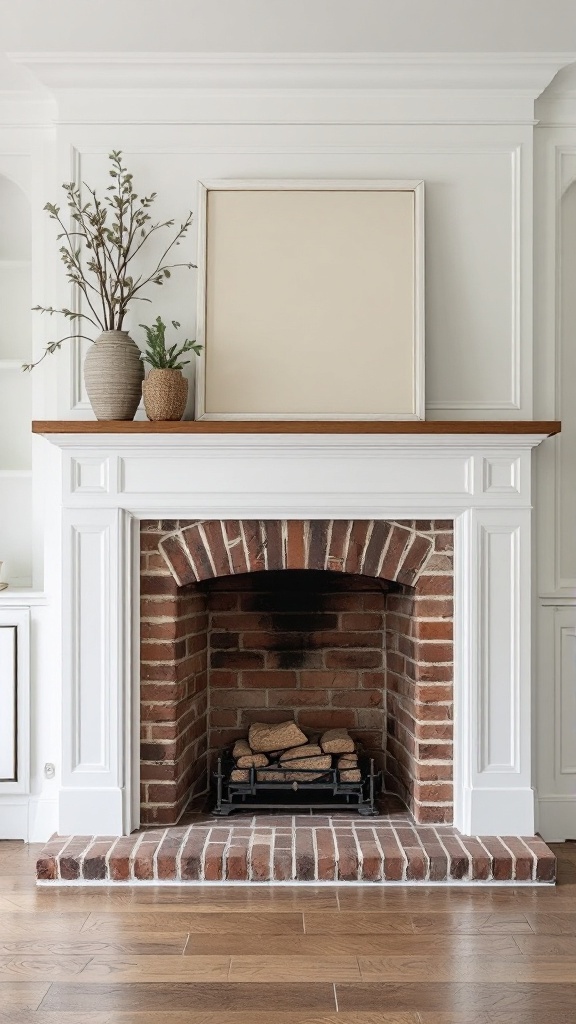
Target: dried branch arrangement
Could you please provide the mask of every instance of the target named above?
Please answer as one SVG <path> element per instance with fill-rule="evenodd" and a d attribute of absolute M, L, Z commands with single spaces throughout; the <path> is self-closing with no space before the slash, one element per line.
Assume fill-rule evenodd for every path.
<path fill-rule="evenodd" d="M 95 190 L 83 182 L 87 200 L 83 201 L 80 185 L 73 182 L 63 184 L 70 221 L 68 227 L 61 207 L 47 202 L 44 209 L 62 230 L 57 237 L 62 244 L 59 251 L 70 284 L 79 289 L 88 312 L 80 312 L 65 308 L 35 306 L 33 310 L 50 315 L 60 314 L 72 323 L 82 320 L 92 325 L 99 331 L 121 330 L 130 305 L 134 301 L 152 301 L 141 292 L 151 284 L 162 286 L 176 268 L 194 269 L 196 265 L 186 262 L 171 262 L 173 249 L 181 243 L 192 223 L 192 211 L 179 227 L 160 257 L 154 260 L 150 271 L 133 277 L 133 261 L 157 232 L 174 227 L 174 220 L 153 222 L 150 212 L 158 193 L 140 197 L 134 190 L 133 177 L 124 165 L 121 151 L 113 151 L 109 156 L 111 164 L 109 173 L 113 181 L 102 200 Z M 24 365 L 23 370 L 30 370 L 70 338 L 88 336 L 74 332 L 48 344 L 38 362 Z"/>

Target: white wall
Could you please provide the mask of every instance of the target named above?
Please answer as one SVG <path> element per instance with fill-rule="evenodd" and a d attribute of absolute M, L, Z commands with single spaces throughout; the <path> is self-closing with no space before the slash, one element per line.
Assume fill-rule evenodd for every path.
<path fill-rule="evenodd" d="M 559 442 L 550 442 L 540 456 L 537 514 L 539 562 L 538 593 L 548 595 L 538 611 L 539 645 L 537 778 L 543 796 L 543 829 L 550 839 L 576 833 L 576 698 L 575 641 L 576 631 L 576 543 L 573 531 L 574 374 L 570 374 L 575 313 L 571 279 L 576 270 L 576 184 L 576 107 L 570 104 L 571 79 L 540 106 L 546 125 L 534 128 L 534 101 L 568 58 L 522 57 L 369 58 L 309 60 L 138 57 L 89 61 L 76 51 L 56 58 L 48 52 L 18 65 L 18 74 L 32 73 L 40 84 L 33 98 L 0 96 L 5 125 L 0 131 L 0 161 L 21 153 L 29 160 L 33 234 L 33 300 L 51 305 L 70 301 L 56 255 L 51 227 L 41 209 L 46 200 L 58 200 L 60 183 L 76 176 L 105 188 L 108 151 L 121 147 L 139 189 L 159 192 L 158 213 L 181 218 L 195 205 L 197 180 L 224 177 L 423 178 L 426 183 L 426 273 L 427 415 L 437 419 L 527 419 L 562 414 L 567 429 Z M 407 37 L 408 4 L 398 5 L 357 4 L 348 42 L 342 34 L 344 4 L 311 2 L 305 40 L 295 3 L 289 29 L 277 42 L 279 21 L 270 15 L 262 23 L 230 17 L 215 36 L 215 11 L 224 4 L 204 5 L 201 31 L 194 44 L 179 34 L 178 47 L 257 50 L 273 45 L 277 50 L 383 48 L 384 34 L 369 36 L 377 6 L 390 6 L 389 49 L 418 49 L 418 34 Z M 37 666 L 33 785 L 37 822 L 31 833 L 37 839 L 50 819 L 55 782 L 43 782 L 40 767 L 48 760 L 58 765 L 59 681 L 49 679 L 49 641 Z M 81 381 L 81 348 L 70 347 L 35 372 L 33 402 L 36 418 L 85 418 L 91 415 Z M 561 33 L 548 8 L 542 25 L 540 4 L 530 4 L 524 21 L 512 20 L 513 3 L 500 5 L 500 48 L 561 49 L 574 11 L 565 4 Z M 189 334 L 194 331 L 195 277 L 183 271 L 134 316 L 135 338 L 143 340 L 137 324 L 158 315 L 179 320 Z M 69 35 L 56 39 L 39 5 L 36 22 L 29 2 L 25 14 L 7 26 L 7 49 L 77 48 L 74 23 L 69 21 Z M 58 486 L 57 473 L 43 441 L 33 446 L 36 581 L 42 578 L 43 497 L 47 487 Z M 442 49 L 442 40 L 474 50 L 486 36 L 471 33 L 461 21 L 428 24 L 428 48 Z M 57 635 L 57 595 L 51 595 L 44 613 L 44 635 Z M 49 323 L 35 319 L 32 342 L 37 355 L 52 336 Z M 494 5 L 487 4 L 483 13 L 495 38 Z M 106 48 L 106 39 L 98 39 L 98 20 L 90 41 L 94 50 Z M 181 253 L 194 259 L 194 235 Z M 160 25 L 156 50 L 169 45 Z M 50 559 L 58 551 L 48 528 Z M 271 2 L 265 9 L 285 9 L 285 4 Z M 533 291 L 534 228 L 537 244 Z M 423 15 L 439 5 L 421 4 Z M 335 17 L 321 20 L 328 5 Z"/>
<path fill-rule="evenodd" d="M 1 0 L 2 47 L 7 51 L 21 50 L 58 51 L 160 51 L 321 52 L 380 51 L 384 52 L 517 51 L 533 52 L 560 51 L 573 46 L 576 35 L 576 8 L 571 0 L 483 0 L 482 4 L 474 0 L 167 0 L 163 5 L 151 0 L 99 0 L 97 17 L 92 0 Z"/>

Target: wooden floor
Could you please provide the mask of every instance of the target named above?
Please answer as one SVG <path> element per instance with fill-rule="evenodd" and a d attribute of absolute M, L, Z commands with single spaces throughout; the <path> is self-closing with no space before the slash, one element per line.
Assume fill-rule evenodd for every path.
<path fill-rule="evenodd" d="M 0 1024 L 311 1024 L 569 1024 L 576 1023 L 576 843 L 553 847 L 559 860 L 560 884 L 555 888 L 409 888 L 355 887 L 207 888 L 35 889 L 33 874 L 37 848 L 5 841 L 0 844 Z"/>

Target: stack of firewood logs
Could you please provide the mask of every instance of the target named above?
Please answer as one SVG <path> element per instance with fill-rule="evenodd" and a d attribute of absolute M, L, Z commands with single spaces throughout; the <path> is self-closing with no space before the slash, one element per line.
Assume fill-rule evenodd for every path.
<path fill-rule="evenodd" d="M 310 740 L 293 720 L 277 724 L 255 723 L 250 726 L 248 739 L 237 739 L 232 752 L 235 762 L 230 778 L 232 782 L 249 782 L 251 768 L 255 768 L 257 781 L 276 782 L 311 782 L 320 778 L 329 769 L 338 768 L 340 782 L 361 782 L 356 744 L 346 729 L 328 729 L 316 741 Z"/>

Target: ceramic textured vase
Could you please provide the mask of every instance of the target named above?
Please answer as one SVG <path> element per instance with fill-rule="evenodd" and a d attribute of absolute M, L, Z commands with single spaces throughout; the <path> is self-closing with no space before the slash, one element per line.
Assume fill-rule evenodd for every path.
<path fill-rule="evenodd" d="M 87 393 L 94 412 L 98 420 L 133 420 L 141 397 L 141 390 L 144 371 L 139 348 L 126 331 L 104 331 L 95 341 L 88 351 L 84 363 L 84 378 Z"/>
<path fill-rule="evenodd" d="M 146 414 L 151 421 L 170 420 L 174 421 L 182 419 L 186 407 L 188 392 L 188 381 L 182 374 L 180 370 L 170 369 L 151 369 L 142 386 Z"/>

